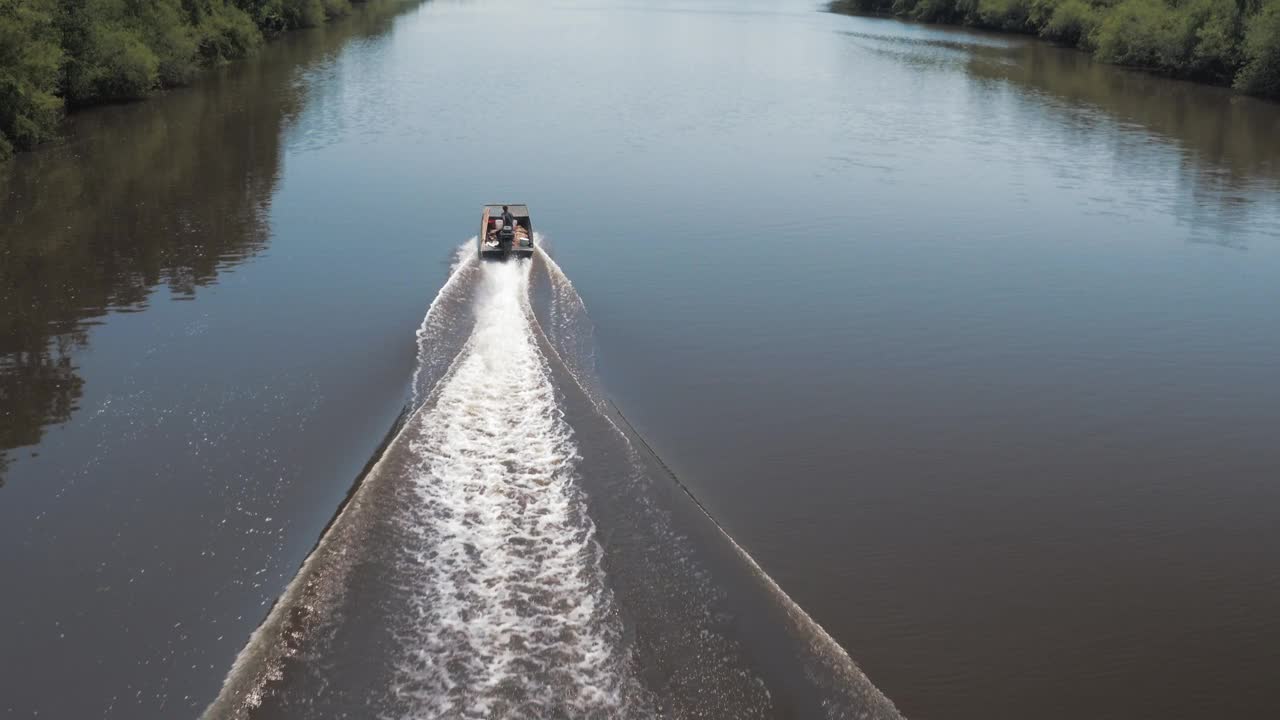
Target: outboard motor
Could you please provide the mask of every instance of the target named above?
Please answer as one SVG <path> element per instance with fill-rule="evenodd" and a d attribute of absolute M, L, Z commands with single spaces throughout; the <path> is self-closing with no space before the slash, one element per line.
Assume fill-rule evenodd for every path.
<path fill-rule="evenodd" d="M 498 240 L 500 245 L 503 249 L 508 251 L 512 248 L 514 241 L 515 233 L 513 224 L 505 224 L 499 229 L 498 236 Z"/>

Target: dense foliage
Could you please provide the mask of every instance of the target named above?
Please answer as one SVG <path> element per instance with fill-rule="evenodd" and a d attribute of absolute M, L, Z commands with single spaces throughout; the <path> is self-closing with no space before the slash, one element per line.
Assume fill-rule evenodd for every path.
<path fill-rule="evenodd" d="M 266 36 L 295 28 L 313 26 L 350 10 L 352 0 L 0 0 L 0 159 L 50 137 L 65 107 L 141 98 L 158 89 L 187 83 L 199 68 L 252 54 Z"/>
<path fill-rule="evenodd" d="M 1089 51 L 1102 61 L 1218 84 L 1231 84 L 1240 90 L 1265 97 L 1280 98 L 1280 0 L 834 0 L 833 10 L 854 13 L 884 13 L 929 22 L 955 23 L 1006 31 L 1030 33 Z"/>

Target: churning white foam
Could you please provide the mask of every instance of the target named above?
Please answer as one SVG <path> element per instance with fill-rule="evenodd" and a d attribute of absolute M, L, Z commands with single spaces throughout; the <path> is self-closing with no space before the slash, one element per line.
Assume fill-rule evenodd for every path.
<path fill-rule="evenodd" d="M 601 566 L 601 551 L 573 473 L 578 458 L 572 431 L 563 419 L 545 360 L 537 345 L 528 297 L 529 261 L 479 265 L 473 334 L 436 391 L 409 444 L 416 462 L 412 479 L 415 501 L 406 511 L 405 525 L 415 547 L 409 550 L 407 580 L 416 584 L 409 621 L 400 631 L 395 693 L 413 717 L 625 717 L 637 710 L 640 691 Z"/>

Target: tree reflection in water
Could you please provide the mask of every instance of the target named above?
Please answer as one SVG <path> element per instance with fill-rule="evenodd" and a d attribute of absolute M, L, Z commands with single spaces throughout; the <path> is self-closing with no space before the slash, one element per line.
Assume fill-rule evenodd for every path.
<path fill-rule="evenodd" d="M 190 87 L 148 102 L 90 110 L 70 118 L 64 143 L 20 156 L 0 168 L 0 324 L 0 485 L 14 449 L 38 444 L 48 426 L 68 421 L 85 389 L 74 358 L 89 343 L 89 328 L 110 312 L 142 311 L 161 285 L 176 299 L 188 299 L 217 280 L 219 273 L 263 250 L 269 241 L 268 212 L 279 174 L 283 134 L 304 103 L 306 87 L 296 80 L 315 64 L 329 61 L 347 40 L 382 33 L 396 14 L 413 5 L 402 0 L 368 3 L 351 19 L 284 37 L 256 59 L 219 69 Z"/>

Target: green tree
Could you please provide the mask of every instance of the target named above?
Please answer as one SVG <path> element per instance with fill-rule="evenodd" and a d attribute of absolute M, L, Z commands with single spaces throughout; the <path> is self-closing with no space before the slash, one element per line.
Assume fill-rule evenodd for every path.
<path fill-rule="evenodd" d="M 1171 7 L 1161 0 L 1125 0 L 1106 14 L 1093 34 L 1092 40 L 1098 57 L 1105 62 L 1135 67 L 1168 70 L 1178 67 L 1184 55 L 1186 29 Z"/>
<path fill-rule="evenodd" d="M 1047 18 L 1040 30 L 1041 36 L 1059 43 L 1075 46 L 1082 46 L 1087 44 L 1091 35 L 1099 23 L 1099 14 L 1095 8 L 1083 0 L 1067 0 L 1048 9 Z"/>
<path fill-rule="evenodd" d="M 1236 0 L 1189 0 L 1179 8 L 1190 44 L 1190 48 L 1183 71 L 1190 76 L 1221 84 L 1229 84 L 1241 64 L 1240 42 L 1243 34 L 1240 10 Z"/>
<path fill-rule="evenodd" d="M 1049 40 L 1087 50 L 1102 61 L 1215 83 L 1234 85 L 1238 90 L 1280 99 L 1280 0 L 835 0 L 830 9 L 850 13 L 885 12 L 926 22 L 959 23 L 1016 32 L 1036 33 Z"/>
<path fill-rule="evenodd" d="M 246 13 L 261 31 L 268 34 L 278 33 L 287 29 L 284 11 L 284 0 L 231 0 L 237 8 Z"/>
<path fill-rule="evenodd" d="M 971 23 L 985 27 L 1014 32 L 1029 32 L 1034 30 L 1030 22 L 1032 8 L 1027 0 L 978 0 L 976 15 L 970 18 Z"/>
<path fill-rule="evenodd" d="M 351 11 L 351 0 L 0 0 L 0 160 L 52 136 L 65 107 L 78 107 L 96 103 L 140 99 L 160 88 L 186 84 L 202 67 L 248 56 L 270 35 L 297 28 L 314 26 Z"/>
<path fill-rule="evenodd" d="M 215 64 L 246 57 L 256 51 L 263 41 L 263 34 L 248 13 L 239 7 L 221 0 L 184 0 L 191 23 L 196 28 L 196 39 L 200 61 L 207 64 Z"/>
<path fill-rule="evenodd" d="M 1235 87 L 1245 92 L 1280 99 L 1280 0 L 1271 0 L 1248 20 L 1243 45 L 1244 66 L 1235 79 Z"/>
<path fill-rule="evenodd" d="M 338 16 L 350 11 L 351 7 L 349 0 L 234 0 L 235 5 L 250 16 L 257 25 L 264 33 L 271 34 L 293 29 L 317 26 L 329 18 Z"/>
<path fill-rule="evenodd" d="M 64 44 L 70 60 L 67 66 L 65 89 L 67 99 L 73 106 L 105 101 L 139 99 L 161 85 L 162 79 L 180 83 L 187 75 L 187 67 L 181 55 L 185 48 L 188 53 L 187 62 L 194 51 L 194 41 L 190 36 L 190 28 L 181 26 L 179 14 L 175 12 L 176 0 L 158 0 L 154 3 L 138 0 L 64 0 L 62 17 Z M 176 23 L 178 27 L 159 27 L 156 22 Z"/>
<path fill-rule="evenodd" d="M 27 149 L 51 135 L 62 110 L 62 101 L 57 95 L 59 76 L 64 57 L 54 19 L 57 9 L 54 0 L 0 0 L 0 159 L 6 158 L 16 149 Z"/>

